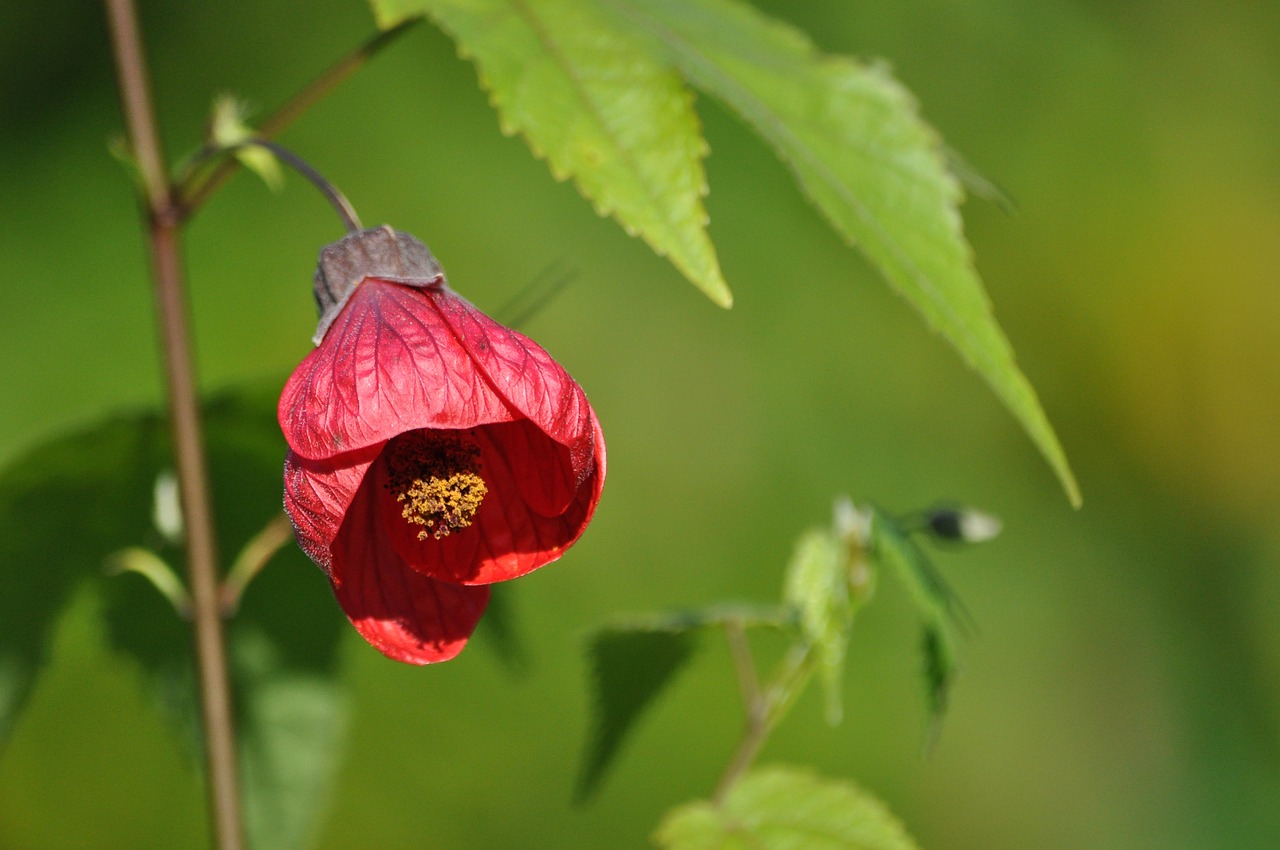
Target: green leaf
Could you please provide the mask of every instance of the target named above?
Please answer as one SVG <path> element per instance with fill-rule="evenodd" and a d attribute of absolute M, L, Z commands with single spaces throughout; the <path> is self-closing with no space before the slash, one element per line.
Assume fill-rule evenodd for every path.
<path fill-rule="evenodd" d="M 642 237 L 659 255 L 667 256 L 674 265 L 717 304 L 728 307 L 732 299 L 706 231 L 707 216 L 701 199 L 707 192 L 702 160 L 707 151 L 689 92 L 675 72 L 653 54 L 649 40 L 618 27 L 589 0 L 371 0 L 378 22 L 385 29 L 419 13 L 428 15 L 455 39 L 462 54 L 475 60 L 481 81 L 498 111 L 503 132 L 522 134 L 536 155 L 546 159 L 555 179 L 571 178 L 601 214 L 612 215 L 628 233 Z"/>
<path fill-rule="evenodd" d="M 882 67 L 819 53 L 804 34 L 735 0 L 604 0 L 606 6 L 651 35 L 687 79 L 737 112 L 788 164 L 805 193 L 845 239 L 860 247 L 891 283 L 992 387 L 1053 467 L 1073 504 L 1079 505 L 1079 492 L 1066 458 L 1029 382 L 1016 365 L 1012 349 L 995 320 L 963 234 L 959 210 L 962 188 L 948 171 L 945 152 L 936 133 L 920 117 L 913 97 Z"/>
<path fill-rule="evenodd" d="M 853 616 L 850 599 L 847 551 L 829 530 L 814 529 L 803 535 L 798 542 L 786 573 L 784 597 L 798 611 L 801 630 L 806 641 L 811 645 L 826 697 L 826 718 L 833 726 L 842 718 L 842 691 L 844 664 Z"/>
<path fill-rule="evenodd" d="M 639 716 L 690 657 L 694 648 L 694 633 L 684 628 L 643 630 L 605 628 L 592 634 L 588 649 L 593 679 L 594 703 L 594 724 L 591 739 L 584 754 L 584 760 L 575 791 L 577 801 L 585 800 L 597 787 L 606 769 Z"/>
<path fill-rule="evenodd" d="M 884 566 L 893 569 L 906 586 L 924 622 L 924 669 L 928 707 L 935 724 L 945 710 L 949 691 L 958 669 L 956 631 L 963 626 L 964 610 L 954 592 L 922 551 L 896 521 L 873 507 L 870 548 L 872 557 Z"/>
<path fill-rule="evenodd" d="M 235 148 L 258 135 L 247 123 L 247 107 L 242 101 L 232 95 L 224 94 L 215 99 L 211 113 L 209 135 L 211 143 L 220 148 Z M 270 150 L 259 146 L 238 147 L 233 154 L 241 164 L 256 174 L 273 191 L 278 191 L 283 185 L 283 174 L 278 160 Z"/>
<path fill-rule="evenodd" d="M 100 575 L 105 554 L 159 534 L 148 529 L 153 479 L 147 471 L 148 461 L 156 458 L 160 424 L 132 419 L 113 419 L 98 426 L 50 441 L 23 454 L 0 473 L 0 568 L 3 590 L 0 594 L 0 746 L 6 741 L 47 653 L 57 617 L 80 582 Z"/>
<path fill-rule="evenodd" d="M 754 770 L 735 783 L 720 806 L 710 802 L 697 802 L 678 807 L 667 814 L 655 834 L 654 843 L 664 850 L 860 850 L 917 850 L 917 845 L 883 803 L 849 782 L 827 779 L 808 771 L 783 767 L 768 767 Z"/>
<path fill-rule="evenodd" d="M 261 850 L 292 850 L 310 844 L 333 783 L 346 726 L 347 698 L 341 682 L 338 648 L 346 628 L 324 578 L 296 546 L 290 544 L 279 550 L 242 595 L 238 612 L 228 625 L 227 644 L 233 683 L 246 824 L 252 846 Z M 220 547 L 226 561 L 279 513 L 284 445 L 275 417 L 276 387 L 225 395 L 204 406 L 204 426 Z M 192 753 L 198 753 L 199 718 L 188 625 L 172 614 L 151 584 L 132 574 L 108 580 L 105 611 L 111 645 L 136 660 L 167 718 L 178 726 Z"/>

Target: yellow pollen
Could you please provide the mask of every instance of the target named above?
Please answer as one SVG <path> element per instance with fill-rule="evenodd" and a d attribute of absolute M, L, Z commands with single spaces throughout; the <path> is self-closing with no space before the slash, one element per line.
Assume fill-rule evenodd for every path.
<path fill-rule="evenodd" d="M 412 524 L 424 526 L 417 534 L 418 540 L 425 540 L 429 536 L 439 539 L 469 526 L 487 491 L 483 478 L 471 472 L 458 472 L 444 479 L 432 476 L 426 479 L 415 479 L 407 490 L 397 496 L 397 501 L 403 503 L 402 517 Z"/>
<path fill-rule="evenodd" d="M 401 506 L 401 516 L 412 526 L 420 526 L 417 535 L 418 540 L 440 539 L 470 526 L 488 490 L 480 472 L 480 451 L 476 445 L 453 434 L 443 434 L 422 431 L 404 435 L 393 443 L 387 457 L 389 478 L 388 489 Z"/>

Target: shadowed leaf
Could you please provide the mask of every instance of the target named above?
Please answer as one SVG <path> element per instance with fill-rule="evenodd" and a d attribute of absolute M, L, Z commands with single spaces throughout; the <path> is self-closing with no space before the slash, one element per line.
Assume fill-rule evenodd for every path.
<path fill-rule="evenodd" d="M 3 576 L 3 590 L 0 594 L 0 746 L 5 742 L 43 664 L 56 619 L 79 582 L 100 576 L 104 555 L 159 534 L 150 530 L 152 481 L 146 469 L 160 457 L 158 422 L 121 418 L 46 443 L 18 457 L 0 473 L 0 572 Z"/>
<path fill-rule="evenodd" d="M 594 727 L 575 792 L 575 798 L 581 802 L 594 791 L 608 766 L 639 716 L 690 657 L 695 645 L 695 634 L 686 630 L 628 630 L 604 629 L 591 636 L 588 652 L 592 672 L 594 699 Z"/>
<path fill-rule="evenodd" d="M 228 656 L 233 680 L 247 834 L 258 850 L 292 850 L 310 845 L 333 782 L 344 735 L 347 700 L 338 663 L 338 642 L 347 629 L 323 575 L 291 542 L 276 553 L 243 593 L 238 611 L 227 627 Z M 276 387 L 224 395 L 205 405 L 205 435 L 222 560 L 227 561 L 280 512 L 283 441 L 275 415 Z M 106 583 L 108 635 L 113 647 L 135 659 L 169 720 L 177 725 L 194 754 L 198 752 L 198 714 L 188 625 L 173 615 L 152 586 L 134 576 L 121 576 Z"/>

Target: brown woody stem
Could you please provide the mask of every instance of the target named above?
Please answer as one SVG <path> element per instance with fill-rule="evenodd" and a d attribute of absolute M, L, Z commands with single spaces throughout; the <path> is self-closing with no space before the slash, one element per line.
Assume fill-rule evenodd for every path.
<path fill-rule="evenodd" d="M 214 842 L 218 850 L 241 850 L 244 846 L 240 810 L 235 741 L 225 649 L 218 605 L 217 553 L 194 367 L 180 247 L 181 214 L 167 175 L 133 0 L 105 0 L 130 146 L 137 160 L 146 208 L 147 236 L 165 374 L 177 472 L 186 533 L 186 549 L 210 803 Z"/>

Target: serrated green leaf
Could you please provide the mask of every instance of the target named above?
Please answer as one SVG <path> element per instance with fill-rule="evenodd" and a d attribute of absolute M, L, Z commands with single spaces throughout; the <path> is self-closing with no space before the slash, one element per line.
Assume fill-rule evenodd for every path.
<path fill-rule="evenodd" d="M 654 843 L 663 850 L 846 850 L 918 850 L 918 846 L 884 804 L 849 781 L 826 779 L 806 770 L 783 767 L 769 767 L 754 770 L 735 783 L 720 806 L 706 801 L 687 804 L 668 812 L 654 836 Z"/>
<path fill-rule="evenodd" d="M 940 718 L 946 707 L 948 694 L 958 668 L 955 631 L 963 625 L 964 612 L 955 594 L 925 554 L 894 519 L 873 508 L 870 547 L 872 558 L 896 573 L 906 586 L 924 622 L 923 652 L 927 703 L 934 723 Z"/>
<path fill-rule="evenodd" d="M 4 743 L 44 661 L 56 620 L 78 583 L 101 574 L 104 555 L 148 538 L 152 482 L 146 473 L 147 459 L 155 456 L 159 424 L 141 425 L 134 419 L 113 419 L 100 425 L 46 443 L 23 454 L 0 473 L 0 727 L 0 746 Z"/>
<path fill-rule="evenodd" d="M 842 692 L 844 665 L 853 615 L 849 592 L 849 580 L 846 550 L 829 530 L 815 529 L 804 534 L 798 542 L 786 572 L 784 599 L 798 611 L 801 630 L 804 638 L 812 648 L 825 695 L 827 721 L 834 725 L 842 718 Z"/>
<path fill-rule="evenodd" d="M 237 613 L 227 627 L 227 642 L 234 696 L 247 835 L 257 850 L 294 850 L 310 844 L 332 784 L 345 731 L 346 695 L 340 679 L 338 648 L 346 623 L 332 602 L 326 579 L 294 545 L 280 550 L 242 595 Z M 284 445 L 275 417 L 275 387 L 224 395 L 204 406 L 204 424 L 220 549 L 227 560 L 279 512 Z M 105 610 L 110 644 L 136 661 L 165 714 L 180 730 L 193 753 L 198 753 L 198 715 L 188 626 L 159 601 L 155 589 L 134 575 L 107 580 Z M 168 460 L 162 452 L 154 471 Z"/>
<path fill-rule="evenodd" d="M 803 33 L 734 0 L 603 0 L 606 6 L 651 35 L 690 82 L 726 103 L 768 142 L 791 169 L 804 191 L 840 234 L 863 251 L 894 286 L 993 388 L 1054 469 L 1073 504 L 1080 504 L 1079 491 L 1064 454 L 1029 382 L 1017 367 L 1011 347 L 994 318 L 963 235 L 958 206 L 962 198 L 961 187 L 948 171 L 938 135 L 921 119 L 911 94 L 882 67 L 820 53 Z"/>
<path fill-rule="evenodd" d="M 584 800 L 597 788 L 601 778 L 637 719 L 690 657 L 695 646 L 695 634 L 687 630 L 627 630 L 603 629 L 592 635 L 588 648 L 593 683 L 594 703 L 593 730 L 576 787 L 575 799 Z"/>
<path fill-rule="evenodd" d="M 589 0 L 371 0 L 379 25 L 387 28 L 417 14 L 427 14 L 455 39 L 461 52 L 476 62 L 482 86 L 489 92 L 505 132 L 523 134 L 536 156 L 545 158 L 556 179 L 571 178 L 601 214 L 613 216 L 627 232 L 641 237 L 716 303 L 728 307 L 732 300 L 706 229 L 704 157 L 707 151 L 689 92 L 675 72 L 653 54 L 651 42 L 615 25 Z"/>

